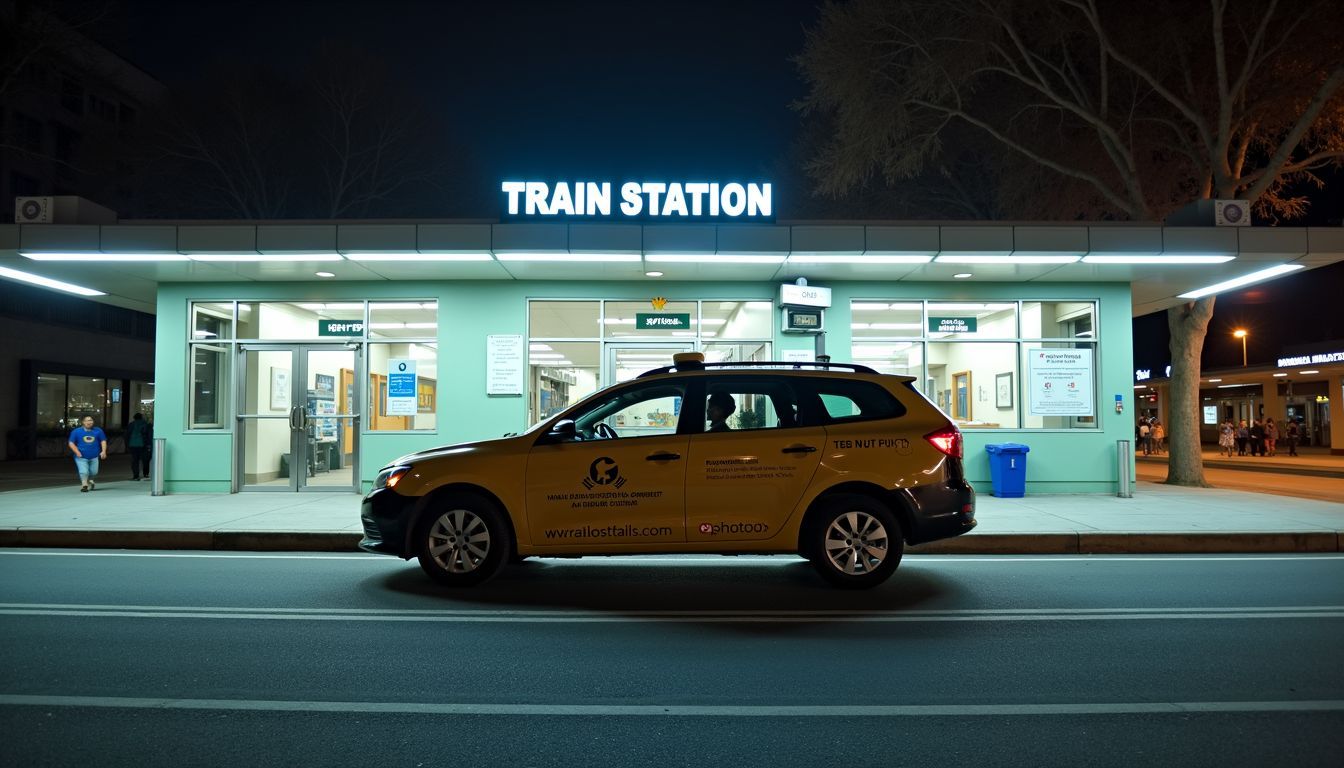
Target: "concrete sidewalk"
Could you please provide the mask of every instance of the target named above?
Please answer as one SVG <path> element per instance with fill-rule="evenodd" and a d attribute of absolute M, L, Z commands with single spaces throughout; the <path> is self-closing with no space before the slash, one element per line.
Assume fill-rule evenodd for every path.
<path fill-rule="evenodd" d="M 911 552 L 1031 554 L 1046 553 L 1162 553 L 1335 552 L 1344 550 L 1344 504 L 1228 490 L 1183 488 L 1140 482 L 1130 500 L 1108 495 L 1042 495 L 1016 499 L 996 499 L 981 487 L 977 508 L 978 528 L 968 535 L 915 548 Z M 360 537 L 359 497 L 353 494 L 273 493 L 150 496 L 148 483 L 125 481 L 101 482 L 93 493 L 80 493 L 76 485 L 0 492 L 0 546 L 283 551 L 298 550 L 353 551 Z"/>

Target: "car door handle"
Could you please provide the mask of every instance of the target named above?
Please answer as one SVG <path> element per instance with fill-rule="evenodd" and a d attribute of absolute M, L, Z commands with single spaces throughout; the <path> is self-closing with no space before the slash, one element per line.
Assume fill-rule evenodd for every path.
<path fill-rule="evenodd" d="M 793 445 L 782 449 L 782 453 L 810 453 L 814 452 L 818 449 L 813 446 L 805 445 Z"/>
<path fill-rule="evenodd" d="M 681 457 L 679 453 L 665 452 L 657 452 L 647 456 L 645 460 L 652 461 L 664 461 L 679 460 Z"/>

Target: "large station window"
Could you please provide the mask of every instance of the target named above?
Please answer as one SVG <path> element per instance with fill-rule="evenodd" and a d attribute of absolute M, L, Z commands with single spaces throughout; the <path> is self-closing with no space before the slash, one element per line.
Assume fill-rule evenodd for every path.
<path fill-rule="evenodd" d="M 370 405 L 366 429 L 370 431 L 409 431 L 434 430 L 437 425 L 436 409 L 439 374 L 437 370 L 437 344 L 421 342 L 404 343 L 369 343 L 368 348 Z M 405 371 L 413 366 L 415 377 L 415 402 L 413 410 L 408 403 L 400 403 L 392 395 L 390 374 L 394 371 Z"/>
<path fill-rule="evenodd" d="M 673 355 L 679 351 L 703 350 L 708 361 L 770 361 L 776 315 L 771 301 L 737 300 L 559 300 L 541 299 L 528 302 L 528 424 L 554 416 L 602 387 L 632 378 L 647 370 L 671 364 Z"/>
<path fill-rule="evenodd" d="M 859 300 L 852 303 L 852 360 L 886 373 L 914 376 L 916 386 L 963 429 L 1096 429 L 1095 359 L 1096 355 L 1095 301 L 905 302 Z"/>
<path fill-rule="evenodd" d="M 231 370 L 231 347 L 208 344 L 192 344 L 190 359 L 191 366 L 188 423 L 190 429 L 222 429 L 227 427 L 231 391 L 229 374 Z"/>

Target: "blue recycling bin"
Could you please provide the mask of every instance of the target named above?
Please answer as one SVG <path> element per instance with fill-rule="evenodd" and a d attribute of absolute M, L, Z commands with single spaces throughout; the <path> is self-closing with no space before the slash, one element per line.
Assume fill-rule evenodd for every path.
<path fill-rule="evenodd" d="M 986 444 L 986 450 L 989 456 L 992 492 L 993 496 L 1007 498 L 1022 498 L 1025 494 L 1027 455 L 1030 449 L 1027 445 L 1015 443 Z"/>

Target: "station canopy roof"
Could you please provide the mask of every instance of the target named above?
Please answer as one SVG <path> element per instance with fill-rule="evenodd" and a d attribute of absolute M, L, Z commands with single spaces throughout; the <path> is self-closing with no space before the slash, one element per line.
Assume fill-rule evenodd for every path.
<path fill-rule="evenodd" d="M 124 222 L 110 225 L 0 224 L 0 277 L 20 280 L 32 275 L 85 289 L 94 300 L 154 313 L 157 286 L 162 283 L 478 280 L 697 281 L 791 282 L 802 276 L 820 285 L 838 281 L 983 282 L 1129 282 L 1134 315 L 1174 306 L 1202 289 L 1218 293 L 1220 283 L 1249 278 L 1247 284 L 1344 260 L 1344 228 L 1172 227 L 1153 224 L 782 222 L 771 224 L 541 224 L 438 220 L 434 221 L 211 222 Z"/>

